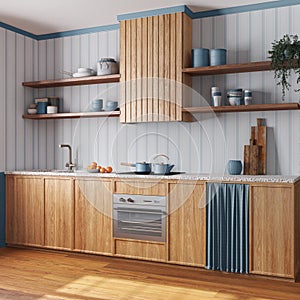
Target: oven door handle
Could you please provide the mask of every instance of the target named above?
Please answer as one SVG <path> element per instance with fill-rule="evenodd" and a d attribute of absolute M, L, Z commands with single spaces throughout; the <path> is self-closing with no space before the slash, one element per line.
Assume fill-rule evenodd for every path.
<path fill-rule="evenodd" d="M 117 209 L 119 208 L 115 209 L 115 211 L 120 212 L 133 213 L 150 214 L 154 214 L 165 215 L 165 212 L 161 210 L 155 210 L 151 211 L 143 210 L 138 210 L 122 209 Z"/>

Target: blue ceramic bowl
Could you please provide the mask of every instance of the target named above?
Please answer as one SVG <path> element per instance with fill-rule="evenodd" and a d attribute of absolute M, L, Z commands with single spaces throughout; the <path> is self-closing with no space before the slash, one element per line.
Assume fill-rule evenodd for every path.
<path fill-rule="evenodd" d="M 242 162 L 239 160 L 229 160 L 227 166 L 227 168 L 228 174 L 233 175 L 240 175 L 242 171 Z"/>

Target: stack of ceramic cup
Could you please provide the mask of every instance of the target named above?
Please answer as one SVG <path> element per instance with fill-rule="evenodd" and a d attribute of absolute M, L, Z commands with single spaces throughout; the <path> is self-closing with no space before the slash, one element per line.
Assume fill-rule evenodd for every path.
<path fill-rule="evenodd" d="M 92 102 L 92 104 L 91 111 L 96 112 L 102 111 L 103 107 L 103 100 L 101 99 L 94 99 Z"/>
<path fill-rule="evenodd" d="M 243 105 L 243 90 L 241 89 L 232 89 L 227 91 L 227 95 L 228 103 L 233 106 L 236 105 Z"/>

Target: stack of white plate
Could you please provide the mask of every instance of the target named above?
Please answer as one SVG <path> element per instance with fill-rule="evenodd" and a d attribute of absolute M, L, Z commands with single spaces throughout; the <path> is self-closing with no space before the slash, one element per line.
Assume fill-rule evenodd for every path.
<path fill-rule="evenodd" d="M 96 75 L 96 71 L 92 70 L 94 69 L 88 68 L 78 68 L 78 72 L 77 73 L 73 73 L 73 77 L 75 78 L 84 77 L 90 76 L 94 76 Z"/>

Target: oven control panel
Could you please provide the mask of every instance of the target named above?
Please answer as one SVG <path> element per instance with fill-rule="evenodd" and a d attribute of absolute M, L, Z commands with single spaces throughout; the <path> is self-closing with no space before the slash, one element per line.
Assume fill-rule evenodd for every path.
<path fill-rule="evenodd" d="M 116 204 L 135 204 L 140 205 L 159 206 L 165 206 L 166 204 L 166 197 L 164 196 L 151 196 L 142 195 L 122 194 L 114 194 L 113 197 L 113 203 Z"/>

